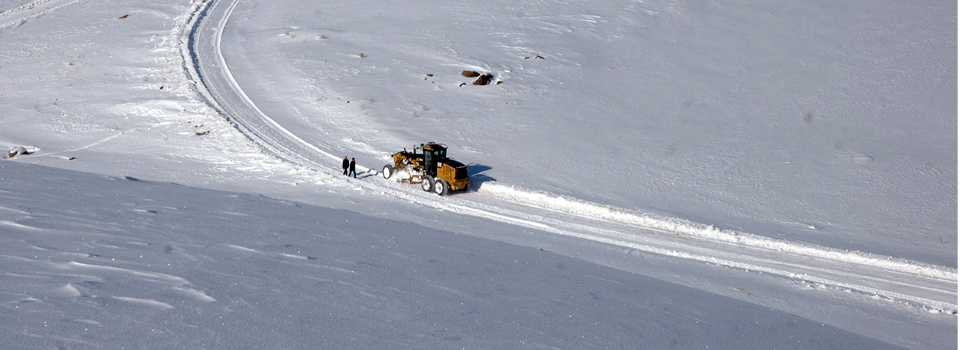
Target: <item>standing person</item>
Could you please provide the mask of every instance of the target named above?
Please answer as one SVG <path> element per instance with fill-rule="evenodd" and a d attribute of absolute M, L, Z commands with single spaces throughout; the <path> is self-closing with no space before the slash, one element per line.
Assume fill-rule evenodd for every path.
<path fill-rule="evenodd" d="M 355 158 L 351 158 L 351 160 L 349 163 L 349 174 L 353 174 L 352 175 L 355 179 L 356 177 L 356 173 L 355 168 L 356 170 L 356 165 Z M 351 175 L 348 175 L 348 176 L 349 177 Z"/>
<path fill-rule="evenodd" d="M 350 164 L 350 163 L 346 155 L 343 159 L 342 164 L 343 171 L 343 175 L 348 175 L 348 168 Z"/>

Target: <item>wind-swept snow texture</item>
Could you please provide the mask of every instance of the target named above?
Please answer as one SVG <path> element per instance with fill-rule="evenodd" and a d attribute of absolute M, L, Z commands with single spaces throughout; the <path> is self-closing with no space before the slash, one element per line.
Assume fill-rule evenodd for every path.
<path fill-rule="evenodd" d="M 804 349 L 849 348 L 892 349 L 897 347 L 793 315 L 541 250 L 441 231 L 402 221 L 384 220 L 349 211 L 304 205 L 256 195 L 205 190 L 173 184 L 148 182 L 133 177 L 117 178 L 9 162 L 0 163 L 0 266 L 0 347 L 5 349 L 76 348 L 210 348 L 302 349 L 549 348 L 789 348 Z"/>
<path fill-rule="evenodd" d="M 0 185 L 0 256 L 4 338 L 29 347 L 120 347 L 156 338 L 144 347 L 192 344 L 213 348 L 251 344 L 295 348 L 380 348 L 647 347 L 876 348 L 875 339 L 906 348 L 957 348 L 956 4 L 883 1 L 689 3 L 673 1 L 460 2 L 456 1 L 342 2 L 314 1 L 139 1 L 0 0 L 0 86 L 0 149 L 26 149 L 32 153 L 5 159 Z M 474 191 L 442 198 L 376 176 L 390 153 L 428 140 L 447 143 L 453 157 L 470 164 Z M 343 154 L 359 159 L 360 180 L 343 179 L 336 169 Z M 461 71 L 492 72 L 495 84 L 474 87 Z M 108 175 L 100 177 L 15 164 L 28 163 Z M 227 190 L 227 195 L 168 183 Z"/>

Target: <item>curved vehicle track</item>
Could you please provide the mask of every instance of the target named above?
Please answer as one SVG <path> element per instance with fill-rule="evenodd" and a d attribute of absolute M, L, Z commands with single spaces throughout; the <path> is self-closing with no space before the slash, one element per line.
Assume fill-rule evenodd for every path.
<path fill-rule="evenodd" d="M 579 238 L 647 252 L 779 277 L 819 286 L 829 286 L 871 297 L 899 302 L 933 312 L 957 313 L 957 269 L 860 252 L 853 252 L 723 230 L 678 219 L 655 218 L 645 214 L 543 193 L 529 193 L 499 184 L 484 184 L 481 189 L 464 195 L 441 197 L 420 191 L 419 187 L 403 185 L 377 178 L 371 181 L 358 181 L 353 183 L 370 191 L 425 206 L 517 225 L 555 234 Z M 181 35 L 180 45 L 186 72 L 208 103 L 263 149 L 281 159 L 335 178 L 337 174 L 325 165 L 338 162 L 339 158 L 306 142 L 276 122 L 258 108 L 236 82 L 221 53 L 221 34 L 240 0 L 201 0 L 196 3 L 190 18 Z"/>
<path fill-rule="evenodd" d="M 63 8 L 65 6 L 80 2 L 82 0 L 33 0 L 35 1 L 26 2 L 13 8 L 4 10 L 0 8 L 0 29 L 18 26 L 28 21 Z"/>

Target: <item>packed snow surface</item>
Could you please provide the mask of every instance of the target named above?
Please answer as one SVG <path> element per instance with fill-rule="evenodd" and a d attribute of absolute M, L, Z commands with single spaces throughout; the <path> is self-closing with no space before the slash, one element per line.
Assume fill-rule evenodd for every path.
<path fill-rule="evenodd" d="M 957 4 L 948 2 L 857 1 L 788 3 L 764 0 L 729 2 L 640 1 L 304 1 L 172 0 L 162 1 L 0 0 L 0 214 L 0 348 L 176 347 L 221 348 L 901 348 L 957 348 Z M 472 190 L 440 198 L 376 174 L 394 152 L 430 141 L 448 144 L 450 156 L 470 166 Z M 344 179 L 337 168 L 344 154 L 358 159 L 359 178 Z M 464 70 L 493 74 L 491 85 L 475 86 Z"/>

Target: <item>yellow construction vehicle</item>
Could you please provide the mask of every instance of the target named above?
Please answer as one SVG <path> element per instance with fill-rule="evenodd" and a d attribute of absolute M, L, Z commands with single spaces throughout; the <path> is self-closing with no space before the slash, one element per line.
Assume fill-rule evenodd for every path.
<path fill-rule="evenodd" d="M 468 167 L 458 161 L 448 158 L 446 152 L 448 147 L 439 143 L 432 142 L 415 146 L 412 151 L 405 150 L 393 154 L 393 164 L 386 164 L 383 168 L 381 175 L 386 179 L 396 176 L 398 182 L 420 183 L 423 191 L 432 192 L 442 196 L 447 194 L 451 191 L 468 190 L 469 184 Z"/>

